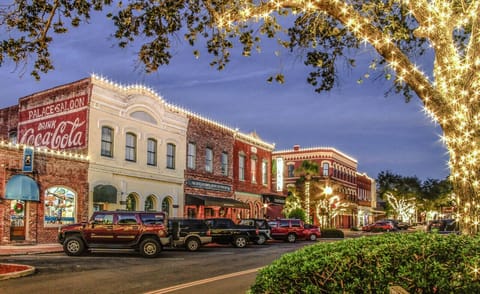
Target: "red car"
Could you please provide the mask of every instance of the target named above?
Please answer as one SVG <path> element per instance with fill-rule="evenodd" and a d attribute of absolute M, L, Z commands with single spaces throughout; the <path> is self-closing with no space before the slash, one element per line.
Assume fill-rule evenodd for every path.
<path fill-rule="evenodd" d="M 316 241 L 316 239 L 321 237 L 321 232 L 318 226 L 313 225 L 309 224 L 305 224 L 303 234 L 306 240 L 315 241 Z"/>
<path fill-rule="evenodd" d="M 372 232 L 376 232 L 385 231 L 387 232 L 394 231 L 394 228 L 391 222 L 386 222 L 380 221 L 363 227 L 362 228 L 363 231 Z"/>

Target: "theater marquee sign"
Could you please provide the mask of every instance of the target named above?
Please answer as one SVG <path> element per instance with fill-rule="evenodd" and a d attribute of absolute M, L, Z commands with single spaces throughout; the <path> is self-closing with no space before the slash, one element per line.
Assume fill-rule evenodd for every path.
<path fill-rule="evenodd" d="M 56 150 L 61 150 L 86 147 L 87 118 L 88 108 L 88 95 L 80 95 L 82 96 L 71 97 L 61 100 L 57 100 L 52 103 L 30 108 L 22 109 L 19 113 L 19 125 L 18 136 L 20 144 L 25 144 L 37 147 L 44 147 Z"/>

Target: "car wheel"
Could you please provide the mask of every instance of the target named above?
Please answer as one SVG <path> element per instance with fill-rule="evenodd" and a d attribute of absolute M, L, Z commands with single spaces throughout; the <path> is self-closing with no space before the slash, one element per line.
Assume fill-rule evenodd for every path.
<path fill-rule="evenodd" d="M 316 241 L 317 240 L 317 236 L 315 234 L 311 234 L 309 237 L 309 240 L 312 241 Z"/>
<path fill-rule="evenodd" d="M 189 238 L 188 238 L 185 244 L 187 250 L 193 252 L 193 251 L 197 251 L 200 247 L 201 246 L 200 242 L 197 238 L 193 237 Z"/>
<path fill-rule="evenodd" d="M 291 243 L 295 243 L 297 238 L 296 239 L 296 235 L 292 233 L 291 233 L 287 235 L 287 242 Z"/>
<path fill-rule="evenodd" d="M 267 239 L 265 235 L 264 234 L 260 234 L 258 237 L 258 240 L 255 242 L 259 245 L 262 245 L 266 243 Z"/>
<path fill-rule="evenodd" d="M 82 254 L 85 250 L 85 245 L 80 237 L 76 236 L 71 236 L 73 237 L 68 237 L 65 241 L 63 245 L 64 252 L 68 255 L 71 256 L 78 256 Z"/>
<path fill-rule="evenodd" d="M 247 243 L 247 240 L 245 236 L 236 236 L 234 240 L 234 246 L 238 248 L 242 248 L 246 247 Z"/>
<path fill-rule="evenodd" d="M 159 243 L 159 242 L 154 239 L 150 238 L 145 238 L 140 244 L 140 252 L 144 257 L 148 257 L 152 258 L 157 256 L 161 251 L 161 247 Z"/>

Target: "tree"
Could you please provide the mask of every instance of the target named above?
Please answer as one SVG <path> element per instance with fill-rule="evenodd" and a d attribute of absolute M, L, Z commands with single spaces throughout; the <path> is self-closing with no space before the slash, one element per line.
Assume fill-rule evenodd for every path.
<path fill-rule="evenodd" d="M 255 50 L 261 50 L 261 37 L 278 38 L 279 44 L 292 50 L 298 49 L 306 55 L 305 64 L 313 68 L 307 79 L 318 92 L 329 90 L 334 86 L 339 65 L 355 66 L 355 62 L 350 49 L 357 49 L 363 44 L 369 44 L 378 54 L 372 61 L 369 69 L 393 81 L 392 90 L 403 93 L 408 101 L 416 94 L 423 104 L 425 112 L 440 125 L 444 133 L 442 138 L 449 151 L 451 179 L 461 213 L 459 217 L 463 232 L 476 234 L 480 227 L 480 206 L 476 205 L 480 200 L 480 114 L 479 110 L 480 82 L 480 0 L 384 0 L 380 1 L 302 0 L 251 1 L 247 0 L 131 0 L 125 5 L 120 2 L 108 15 L 116 26 L 114 34 L 120 47 L 124 47 L 137 40 L 143 43 L 137 55 L 148 73 L 154 71 L 160 66 L 168 63 L 171 57 L 171 45 L 181 32 L 192 47 L 204 40 L 213 59 L 211 65 L 223 69 L 230 59 L 230 52 L 234 45 L 241 45 L 243 55 L 248 56 Z M 69 29 L 89 20 L 92 10 L 105 10 L 114 1 L 108 0 L 55 0 L 33 1 L 13 0 L 12 4 L 0 6 L 0 23 L 6 32 L 0 46 L 0 65 L 7 57 L 20 64 L 34 55 L 34 76 L 39 78 L 39 72 L 47 72 L 53 68 L 48 49 L 53 34 L 64 33 Z M 433 70 L 426 75 L 417 65 L 415 60 L 421 55 L 433 59 Z M 284 76 L 279 73 L 274 79 L 283 83 Z"/>
<path fill-rule="evenodd" d="M 304 209 L 306 213 L 307 223 L 311 223 L 311 211 L 312 203 L 311 199 L 313 194 L 316 194 L 315 188 L 316 186 L 312 184 L 312 181 L 319 181 L 313 177 L 318 176 L 319 171 L 319 167 L 317 163 L 313 161 L 304 160 L 298 168 L 294 171 L 295 175 L 299 177 L 296 182 L 297 191 L 301 191 L 304 193 L 299 193 L 304 204 Z"/>

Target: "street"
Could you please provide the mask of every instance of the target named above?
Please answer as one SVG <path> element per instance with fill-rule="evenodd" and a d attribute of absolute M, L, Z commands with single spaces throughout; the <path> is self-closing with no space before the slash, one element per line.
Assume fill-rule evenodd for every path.
<path fill-rule="evenodd" d="M 158 258 L 148 259 L 130 251 L 103 251 L 91 253 L 78 257 L 69 257 L 62 253 L 31 255 L 5 256 L 0 257 L 0 262 L 24 264 L 35 266 L 37 270 L 36 274 L 26 277 L 7 280 L 0 282 L 2 293 L 12 294 L 33 293 L 145 293 L 149 292 L 156 293 L 245 293 L 255 280 L 257 269 L 269 264 L 283 254 L 314 243 L 301 241 L 292 244 L 278 241 L 265 245 L 250 245 L 243 249 L 225 246 L 206 247 L 197 252 L 189 252 L 181 249 L 175 250 L 169 249 L 162 252 Z"/>

